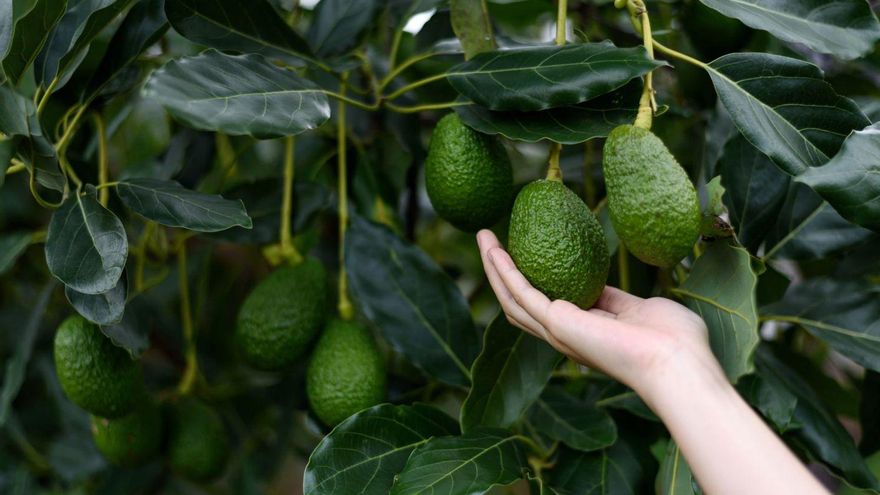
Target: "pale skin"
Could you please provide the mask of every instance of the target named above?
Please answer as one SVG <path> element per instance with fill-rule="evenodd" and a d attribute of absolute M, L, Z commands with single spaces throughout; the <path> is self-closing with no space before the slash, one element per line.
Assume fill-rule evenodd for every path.
<path fill-rule="evenodd" d="M 680 304 L 665 298 L 644 299 L 607 286 L 593 308 L 585 310 L 563 300 L 552 301 L 529 284 L 492 232 L 483 229 L 477 236 L 483 263 L 488 279 L 509 321 L 523 330 L 544 340 L 573 360 L 606 373 L 634 390 L 665 424 L 688 463 L 700 487 L 709 495 L 828 495 L 827 491 L 732 387 L 710 349 L 707 328 L 701 318 Z"/>

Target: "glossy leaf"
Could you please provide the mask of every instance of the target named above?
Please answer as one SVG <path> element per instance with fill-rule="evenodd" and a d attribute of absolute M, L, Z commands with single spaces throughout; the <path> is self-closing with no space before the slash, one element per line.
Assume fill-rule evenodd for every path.
<path fill-rule="evenodd" d="M 484 332 L 482 350 L 471 368 L 472 385 L 461 410 L 461 428 L 466 432 L 478 426 L 510 427 L 539 396 L 549 380 L 556 365 L 562 356 L 546 343 L 511 325 L 503 314 L 499 313 Z"/>
<path fill-rule="evenodd" d="M 355 46 L 364 30 L 372 23 L 373 17 L 378 5 L 376 0 L 320 0 L 314 12 L 314 17 L 309 27 L 308 40 L 314 52 L 320 57 L 326 57 L 341 54 Z"/>
<path fill-rule="evenodd" d="M 695 480 L 691 471 L 677 445 L 674 441 L 670 440 L 667 446 L 666 454 L 661 464 L 656 483 L 656 491 L 657 495 L 696 495 L 700 493 L 695 487 Z"/>
<path fill-rule="evenodd" d="M 651 491 L 645 485 L 645 478 L 653 473 L 652 467 L 656 470 L 656 465 L 647 467 L 643 461 L 644 455 L 636 450 L 633 443 L 623 438 L 618 438 L 614 445 L 601 451 L 589 453 L 564 449 L 560 449 L 559 460 L 554 468 L 548 475 L 548 484 L 558 495 L 581 495 L 585 494 L 620 495 L 640 495 Z"/>
<path fill-rule="evenodd" d="M 209 50 L 200 55 L 170 61 L 152 74 L 144 90 L 145 96 L 156 100 L 175 116 L 189 126 L 202 130 L 213 130 L 235 135 L 250 135 L 260 138 L 294 135 L 316 128 L 330 117 L 329 103 L 322 89 L 292 71 L 274 65 L 260 55 L 229 56 L 214 50 Z"/>
<path fill-rule="evenodd" d="M 353 297 L 367 318 L 380 329 L 387 340 L 394 348 L 431 377 L 449 384 L 465 386 L 469 383 L 470 367 L 479 349 L 479 344 L 467 303 L 454 282 L 422 250 L 405 242 L 385 227 L 357 217 L 352 222 L 346 237 L 345 264 Z"/>
<path fill-rule="evenodd" d="M 8 49 L 2 61 L 2 68 L 7 78 L 15 87 L 19 84 L 43 47 L 49 35 L 52 28 L 59 20 L 65 12 L 67 5 L 67 0 L 42 0 L 30 2 L 28 11 L 17 17 L 14 23 L 14 32 Z M 8 0 L 10 4 L 13 0 Z"/>
<path fill-rule="evenodd" d="M 100 327 L 103 334 L 109 338 L 117 346 L 127 350 L 133 359 L 138 359 L 150 346 L 150 326 L 155 319 L 155 309 L 149 305 L 140 297 L 135 297 L 127 302 L 121 321 Z"/>
<path fill-rule="evenodd" d="M 798 400 L 796 396 L 785 387 L 783 383 L 771 376 L 757 375 L 750 375 L 743 378 L 738 384 L 737 388 L 741 395 L 752 405 L 759 410 L 764 417 L 770 422 L 779 433 L 784 433 L 790 430 L 798 428 L 794 415 Z"/>
<path fill-rule="evenodd" d="M 304 495 L 334 495 L 342 493 L 361 493 L 365 495 L 387 495 L 398 473 L 402 471 L 413 449 L 426 444 L 432 437 L 443 437 L 458 434 L 458 426 L 454 420 L 435 408 L 423 404 L 405 405 L 383 404 L 360 412 L 344 421 L 320 442 L 311 455 L 305 470 L 303 488 Z"/>
<path fill-rule="evenodd" d="M 119 280 L 128 255 L 128 243 L 125 231 L 121 222 L 112 212 L 101 206 L 93 194 L 77 195 L 65 202 L 52 216 L 49 226 L 45 248 L 47 265 L 52 274 L 66 285 L 79 292 L 87 294 L 101 294 L 113 288 Z"/>
<path fill-rule="evenodd" d="M 587 452 L 598 450 L 611 446 L 617 440 L 617 429 L 611 417 L 602 409 L 598 408 L 595 404 L 578 399 L 562 388 L 549 386 L 529 411 L 529 422 L 541 433 L 556 441 L 562 442 L 572 448 Z"/>
<path fill-rule="evenodd" d="M 490 18 L 486 9 L 486 0 L 450 0 L 450 19 L 453 30 L 456 36 L 460 41 L 467 60 L 480 53 L 491 51 L 495 49 L 495 41 Z"/>
<path fill-rule="evenodd" d="M 99 325 L 111 325 L 121 321 L 124 313 L 127 293 L 126 282 L 123 276 L 111 290 L 101 294 L 84 294 L 76 291 L 69 287 L 65 287 L 65 296 L 77 312 L 89 321 Z"/>
<path fill-rule="evenodd" d="M 533 142 L 545 139 L 564 144 L 575 144 L 599 137 L 605 137 L 617 126 L 632 122 L 637 112 L 641 88 L 641 81 L 635 81 L 618 90 L 583 103 L 531 112 L 505 111 L 493 111 L 475 104 L 455 107 L 455 111 L 468 126 L 485 134 L 499 134 L 509 139 L 522 141 Z"/>
<path fill-rule="evenodd" d="M 820 167 L 810 169 L 795 179 L 810 186 L 832 205 L 844 218 L 875 231 L 880 231 L 880 122 L 863 130 L 852 133 L 844 143 L 840 152 L 828 163 Z"/>
<path fill-rule="evenodd" d="M 0 60 L 2 60 L 8 52 L 10 46 L 12 42 L 14 31 L 15 14 L 13 1 L 7 1 L 3 2 L 0 2 Z"/>
<path fill-rule="evenodd" d="M 700 0 L 706 5 L 730 17 L 735 17 L 750 27 L 767 31 L 776 37 L 789 42 L 801 43 L 819 52 L 833 54 L 845 59 L 855 59 L 873 51 L 875 42 L 880 38 L 880 26 L 868 3 L 862 0 L 802 0 L 782 2 L 774 0 Z"/>
<path fill-rule="evenodd" d="M 469 60 L 450 69 L 447 73 L 448 82 L 465 97 L 491 110 L 537 111 L 577 104 L 608 93 L 622 87 L 631 80 L 649 72 L 665 63 L 649 59 L 643 47 L 619 48 L 609 42 L 554 46 L 538 46 L 482 53 Z"/>
<path fill-rule="evenodd" d="M 880 295 L 875 288 L 860 282 L 841 282 L 830 279 L 818 278 L 791 287 L 782 301 L 761 309 L 766 318 L 773 319 L 794 324 L 802 327 L 817 337 L 827 342 L 838 351 L 865 367 L 880 372 Z"/>
<path fill-rule="evenodd" d="M 737 127 L 756 148 L 769 157 L 784 171 L 791 175 L 797 175 L 812 167 L 821 166 L 834 156 L 851 130 L 863 128 L 871 124 L 854 102 L 837 94 L 823 78 L 821 70 L 814 65 L 794 59 L 776 55 L 756 53 L 737 53 L 724 56 L 712 62 L 707 68 L 721 101 L 728 111 Z"/>
<path fill-rule="evenodd" d="M 132 4 L 133 0 L 73 0 L 69 4 L 66 12 L 52 31 L 43 49 L 37 58 L 34 67 L 36 80 L 46 88 L 57 75 L 62 83 L 66 81 L 81 60 L 93 39 L 120 14 Z M 62 84 L 57 84 L 55 90 L 59 89 Z"/>
<path fill-rule="evenodd" d="M 33 236 L 27 232 L 14 232 L 0 235 L 0 276 L 9 271 L 14 265 L 16 261 L 25 251 L 30 244 Z"/>
<path fill-rule="evenodd" d="M 246 2 L 235 0 L 176 0 L 166 2 L 165 9 L 168 20 L 178 33 L 196 43 L 223 50 L 231 50 L 244 53 L 256 53 L 271 58 L 280 58 L 290 63 L 300 65 L 303 59 L 311 58 L 311 51 L 305 40 L 295 32 L 277 12 L 267 0 L 250 0 Z"/>
<path fill-rule="evenodd" d="M 133 178 L 120 182 L 117 186 L 117 193 L 124 204 L 141 215 L 162 225 L 187 229 L 202 232 L 214 232 L 228 229 L 237 226 L 252 228 L 252 222 L 242 202 L 224 199 L 220 196 L 201 193 L 183 188 L 180 184 L 174 181 L 142 178 Z"/>
<path fill-rule="evenodd" d="M 505 430 L 490 428 L 479 428 L 461 436 L 438 437 L 417 448 L 410 456 L 403 470 L 398 476 L 389 495 L 417 495 L 428 494 L 467 495 L 484 493 L 492 487 L 510 484 L 522 477 L 527 464 L 518 440 Z"/>
<path fill-rule="evenodd" d="M 31 136 L 31 129 L 29 115 L 35 113 L 35 109 L 33 103 L 28 99 L 11 88 L 4 86 L 0 86 L 0 132 L 8 136 Z"/>
<path fill-rule="evenodd" d="M 753 370 L 753 356 L 759 342 L 758 325 L 755 297 L 757 278 L 751 266 L 751 257 L 745 249 L 733 246 L 723 241 L 716 241 L 710 245 L 696 261 L 688 278 L 675 292 L 684 297 L 688 306 L 702 317 L 708 327 L 711 347 L 730 380 L 735 382 L 742 376 Z"/>

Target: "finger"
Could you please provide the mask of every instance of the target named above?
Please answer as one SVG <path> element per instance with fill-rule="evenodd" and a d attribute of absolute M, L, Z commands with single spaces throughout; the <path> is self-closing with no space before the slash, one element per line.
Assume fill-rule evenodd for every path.
<path fill-rule="evenodd" d="M 599 309 L 610 313 L 617 314 L 623 312 L 644 300 L 643 299 L 616 288 L 607 285 L 594 306 Z"/>
<path fill-rule="evenodd" d="M 546 335 L 546 331 L 541 324 L 526 312 L 523 308 L 519 306 L 499 275 L 497 270 L 492 262 L 488 260 L 488 251 L 492 249 L 503 251 L 496 237 L 491 231 L 483 230 L 477 236 L 485 271 L 488 279 L 505 314 L 517 323 L 512 323 L 540 338 Z"/>
<path fill-rule="evenodd" d="M 617 315 L 601 309 L 593 307 L 587 310 L 590 314 L 591 313 L 607 318 L 616 319 Z"/>
<path fill-rule="evenodd" d="M 554 337 L 570 347 L 581 347 L 578 342 L 591 347 L 604 347 L 603 343 L 612 335 L 619 331 L 620 323 L 615 319 L 599 314 L 593 309 L 586 311 L 569 302 L 561 300 L 556 300 L 549 306 L 545 326 Z"/>
<path fill-rule="evenodd" d="M 516 267 L 512 259 L 503 249 L 493 248 L 488 253 L 501 279 L 517 304 L 521 307 L 532 317 L 546 327 L 544 320 L 546 311 L 551 301 L 541 292 L 533 287 L 524 276 Z"/>

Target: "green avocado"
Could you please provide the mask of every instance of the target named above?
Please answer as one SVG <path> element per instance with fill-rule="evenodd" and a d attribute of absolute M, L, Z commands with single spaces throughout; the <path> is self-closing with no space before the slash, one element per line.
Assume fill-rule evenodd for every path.
<path fill-rule="evenodd" d="M 198 400 L 190 397 L 185 397 L 174 404 L 171 411 L 168 459 L 173 470 L 186 478 L 201 482 L 210 481 L 221 474 L 225 466 L 229 450 L 229 444 L 225 428 L 219 415 L 213 408 Z"/>
<path fill-rule="evenodd" d="M 92 414 L 106 418 L 118 418 L 131 412 L 143 395 L 143 382 L 140 367 L 125 350 L 115 345 L 97 327 L 80 316 L 71 316 L 61 323 L 57 330 L 54 341 L 54 358 L 57 375 L 63 391 L 71 401 Z"/>
<path fill-rule="evenodd" d="M 686 173 L 661 140 L 649 130 L 629 125 L 616 127 L 609 135 L 604 147 L 604 170 L 610 218 L 619 238 L 636 257 L 645 263 L 661 267 L 672 267 L 689 254 L 699 234 L 701 219 L 700 204 L 694 187 Z"/>
<path fill-rule="evenodd" d="M 597 219 L 582 200 L 561 182 L 552 180 L 538 180 L 527 185 L 520 191 L 514 203 L 509 230 L 509 252 L 516 265 L 533 286 L 545 293 L 551 299 L 564 299 L 586 309 L 592 306 L 601 294 L 607 279 L 609 268 L 609 255 L 605 235 Z"/>
<path fill-rule="evenodd" d="M 685 8 L 682 14 L 682 23 L 684 30 L 696 50 L 705 57 L 714 59 L 726 54 L 741 51 L 749 42 L 752 32 L 748 27 L 736 19 L 728 17 L 696 0 L 692 0 Z"/>
<path fill-rule="evenodd" d="M 116 465 L 123 466 L 135 466 L 143 463 L 155 457 L 159 450 L 162 438 L 162 418 L 158 406 L 147 398 L 126 416 L 114 419 L 103 418 L 95 416 L 91 416 L 91 428 L 93 439 L 98 449 L 107 460 Z"/>
<path fill-rule="evenodd" d="M 326 310 L 326 274 L 322 264 L 317 260 L 309 258 L 296 265 L 287 265 L 277 269 L 253 289 L 244 302 L 239 312 L 236 330 L 236 340 L 242 355 L 247 363 L 258 369 L 276 370 L 291 364 L 301 356 L 306 347 L 321 328 Z"/>
<path fill-rule="evenodd" d="M 461 230 L 472 232 L 492 225 L 508 212 L 512 195 L 513 173 L 507 153 L 498 138 L 477 132 L 464 125 L 458 116 L 453 113 L 442 118 L 434 129 L 425 165 L 425 176 L 427 193 L 437 214 Z"/>
<path fill-rule="evenodd" d="M 309 402 L 317 417 L 327 425 L 333 426 L 359 411 L 378 404 L 385 399 L 386 377 L 383 358 L 370 332 L 360 324 L 333 319 L 328 325 L 315 347 L 307 371 L 306 379 L 307 385 L 306 389 Z"/>

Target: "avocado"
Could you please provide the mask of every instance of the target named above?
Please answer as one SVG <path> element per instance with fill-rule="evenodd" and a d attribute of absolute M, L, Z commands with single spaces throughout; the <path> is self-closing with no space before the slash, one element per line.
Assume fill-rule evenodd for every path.
<path fill-rule="evenodd" d="M 551 299 L 564 299 L 586 309 L 592 306 L 601 294 L 607 279 L 609 268 L 609 255 L 605 235 L 597 219 L 582 200 L 560 181 L 552 180 L 538 180 L 527 185 L 519 192 L 514 203 L 509 229 L 509 252 L 516 265 L 533 286 L 545 293 Z"/>
<path fill-rule="evenodd" d="M 326 274 L 322 264 L 317 260 L 309 258 L 296 265 L 286 265 L 277 269 L 253 289 L 244 302 L 239 312 L 236 330 L 236 340 L 242 356 L 248 364 L 256 368 L 266 370 L 278 370 L 296 361 L 322 326 L 327 304 Z"/>
<path fill-rule="evenodd" d="M 224 470 L 229 450 L 229 444 L 225 428 L 219 415 L 211 406 L 191 397 L 184 397 L 174 404 L 171 411 L 168 459 L 173 470 L 186 478 L 201 482 L 209 481 L 217 477 Z"/>
<path fill-rule="evenodd" d="M 425 165 L 425 176 L 427 193 L 437 214 L 461 230 L 472 232 L 491 226 L 509 211 L 512 194 L 513 175 L 511 165 L 505 149 L 497 137 L 481 134 L 464 125 L 458 116 L 453 113 L 442 118 L 434 129 Z"/>
<path fill-rule="evenodd" d="M 381 403 L 385 396 L 386 380 L 384 361 L 370 332 L 360 324 L 339 320 L 332 320 L 328 325 L 315 347 L 307 370 L 306 381 L 307 396 L 312 409 L 321 421 L 328 425 L 333 426 L 359 411 Z"/>
<path fill-rule="evenodd" d="M 116 465 L 129 467 L 141 464 L 155 457 L 159 450 L 162 438 L 162 418 L 158 406 L 150 400 L 145 398 L 142 403 L 126 416 L 114 419 L 103 418 L 95 416 L 91 416 L 91 428 L 93 439 L 98 449 L 107 460 Z"/>
<path fill-rule="evenodd" d="M 629 125 L 624 125 L 616 128 L 610 133 L 604 147 L 604 158 L 603 167 L 606 185 L 609 211 L 613 226 L 619 237 L 632 254 L 645 263 L 661 267 L 672 267 L 689 254 L 699 234 L 701 219 L 700 204 L 694 187 L 686 173 L 661 140 L 649 130 Z"/>

